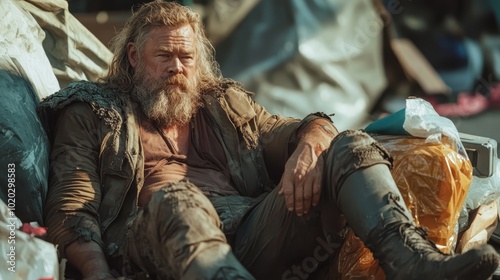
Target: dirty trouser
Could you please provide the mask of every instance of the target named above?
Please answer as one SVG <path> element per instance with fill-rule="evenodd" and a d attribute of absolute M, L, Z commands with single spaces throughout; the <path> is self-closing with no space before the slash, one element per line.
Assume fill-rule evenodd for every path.
<path fill-rule="evenodd" d="M 307 279 L 320 265 L 334 255 L 341 242 L 332 237 L 338 236 L 345 223 L 337 208 L 337 189 L 350 174 L 359 169 L 377 164 L 391 165 L 389 153 L 363 131 L 345 131 L 335 138 L 325 155 L 325 167 L 320 204 L 301 217 L 287 210 L 283 196 L 278 195 L 277 188 L 271 192 L 249 211 L 240 221 L 226 221 L 228 216 L 239 219 L 239 213 L 226 213 L 235 211 L 235 207 L 225 207 L 223 199 L 212 200 L 215 207 L 206 204 L 206 198 L 190 184 L 176 184 L 163 189 L 157 194 L 143 211 L 134 224 L 131 243 L 135 242 L 136 252 L 132 254 L 132 260 L 148 271 L 157 271 L 161 269 L 172 271 L 182 271 L 196 255 L 198 251 L 192 249 L 194 244 L 225 243 L 226 239 L 220 228 L 220 222 L 215 213 L 215 208 L 223 222 L 239 226 L 230 235 L 230 240 L 234 253 L 240 262 L 258 279 Z M 166 210 L 165 206 L 156 204 L 165 199 L 173 206 L 181 204 L 193 209 L 199 208 L 202 210 L 187 212 L 179 211 L 174 208 Z M 168 194 L 176 192 L 189 194 L 189 199 L 170 199 Z M 172 220 L 176 221 L 173 225 L 180 224 L 184 227 L 172 227 Z M 157 208 L 158 214 L 149 213 Z M 166 218 L 169 222 L 159 222 Z"/>
<path fill-rule="evenodd" d="M 151 199 L 145 207 L 139 211 L 138 216 L 130 227 L 127 236 L 126 253 L 125 262 L 134 264 L 141 271 L 146 272 L 154 279 L 190 279 L 254 279 L 237 260 L 234 256 L 224 234 L 221 229 L 221 223 L 214 208 L 206 196 L 194 185 L 188 182 L 181 182 L 167 185 L 152 195 Z"/>

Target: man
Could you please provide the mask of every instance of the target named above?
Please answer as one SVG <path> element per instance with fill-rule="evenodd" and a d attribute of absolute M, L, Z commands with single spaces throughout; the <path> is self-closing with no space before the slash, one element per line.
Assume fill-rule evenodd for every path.
<path fill-rule="evenodd" d="M 44 101 L 40 108 L 51 127 L 47 127 L 53 142 L 50 188 L 45 211 L 50 240 L 58 245 L 60 254 L 87 279 L 113 279 L 112 269 L 137 278 L 143 273 L 159 279 L 306 279 L 317 267 L 298 268 L 305 258 L 314 258 L 313 267 L 322 264 L 333 255 L 346 221 L 378 258 L 389 279 L 487 279 L 498 266 L 497 253 L 489 246 L 483 246 L 456 257 L 443 255 L 426 239 L 424 230 L 416 228 L 389 171 L 391 160 L 387 152 L 363 131 L 347 131 L 339 134 L 327 116 L 317 113 L 300 120 L 273 116 L 251 100 L 250 95 L 235 83 L 222 79 L 215 63 L 211 46 L 203 32 L 199 15 L 177 4 L 158 1 L 143 5 L 129 20 L 114 40 L 115 56 L 108 76 L 99 84 L 83 82 L 73 84 Z"/>

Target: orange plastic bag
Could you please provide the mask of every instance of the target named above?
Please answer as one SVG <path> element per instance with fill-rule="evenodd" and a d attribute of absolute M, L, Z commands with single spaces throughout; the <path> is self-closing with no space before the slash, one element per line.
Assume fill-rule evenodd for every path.
<path fill-rule="evenodd" d="M 451 252 L 456 243 L 456 235 L 455 228 L 461 208 L 466 196 L 472 177 L 472 166 L 469 160 L 456 152 L 455 147 L 446 143 L 446 137 L 439 143 L 425 143 L 425 139 L 408 136 L 376 135 L 372 136 L 389 151 L 394 158 L 394 166 L 391 172 L 395 181 L 403 196 L 405 202 L 411 212 L 417 224 L 424 227 L 428 230 L 429 238 L 434 241 L 440 250 L 446 253 Z M 340 250 L 335 266 L 337 279 L 385 279 L 385 275 L 371 253 L 353 233 L 349 232 Z"/>

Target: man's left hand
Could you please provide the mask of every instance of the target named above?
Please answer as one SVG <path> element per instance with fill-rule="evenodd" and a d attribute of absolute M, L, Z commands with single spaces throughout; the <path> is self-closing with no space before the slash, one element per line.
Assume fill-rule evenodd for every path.
<path fill-rule="evenodd" d="M 300 139 L 296 148 L 286 163 L 282 177 L 278 186 L 280 195 L 284 195 L 286 206 L 289 211 L 295 211 L 299 217 L 308 213 L 311 207 L 318 205 L 320 199 L 324 166 L 324 161 L 321 155 L 329 146 L 331 141 L 339 133 L 331 122 L 324 118 L 319 118 L 312 121 L 299 131 L 298 136 Z"/>
<path fill-rule="evenodd" d="M 286 206 L 289 211 L 295 211 L 298 216 L 302 216 L 303 214 L 307 214 L 312 206 L 316 206 L 319 202 L 320 198 L 323 168 L 323 157 L 318 156 L 317 151 L 318 147 L 314 147 L 309 143 L 300 143 L 288 160 L 285 166 L 284 173 L 278 186 L 280 195 L 284 194 Z"/>

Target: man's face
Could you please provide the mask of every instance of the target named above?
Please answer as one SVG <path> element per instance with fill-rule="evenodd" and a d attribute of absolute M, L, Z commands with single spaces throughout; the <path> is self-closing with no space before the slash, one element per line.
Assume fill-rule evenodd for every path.
<path fill-rule="evenodd" d="M 199 106 L 199 93 L 197 87 L 197 68 L 195 52 L 195 37 L 191 26 L 186 25 L 177 28 L 167 27 L 155 27 L 149 34 L 141 51 L 133 44 L 129 44 L 128 49 L 129 59 L 134 70 L 135 89 L 132 94 L 139 103 L 147 117 L 161 126 L 166 126 L 187 123 Z"/>

